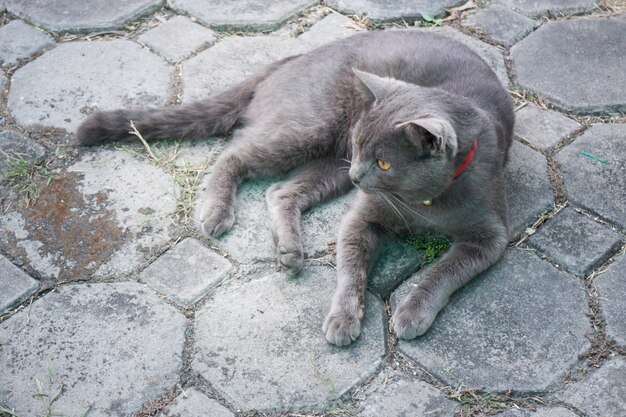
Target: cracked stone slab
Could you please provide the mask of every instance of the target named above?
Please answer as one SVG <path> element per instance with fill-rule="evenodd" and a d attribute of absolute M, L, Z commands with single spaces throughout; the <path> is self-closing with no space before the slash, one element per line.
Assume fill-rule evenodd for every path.
<path fill-rule="evenodd" d="M 0 28 L 0 65 L 7 67 L 12 66 L 51 45 L 54 44 L 53 38 L 44 32 L 29 25 L 20 20 L 13 20 Z"/>
<path fill-rule="evenodd" d="M 623 56 L 626 56 L 626 22 L 619 19 L 595 18 L 552 21 L 543 26 L 512 47 L 511 52 L 513 67 L 517 75 L 519 85 L 524 89 L 529 90 L 547 98 L 551 102 L 568 111 L 597 114 L 626 112 L 626 73 L 623 69 Z"/>
<path fill-rule="evenodd" d="M 594 125 L 570 145 L 561 150 L 557 155 L 561 166 L 568 195 L 570 201 L 600 215 L 605 218 L 619 225 L 622 229 L 626 229 L 626 195 L 624 191 L 626 187 L 626 149 L 623 144 L 626 136 L 626 124 L 609 124 L 607 125 Z M 595 160 L 588 155 L 601 159 L 606 163 Z"/>
<path fill-rule="evenodd" d="M 594 221 L 570 208 L 566 208 L 540 228 L 540 230 L 529 238 L 528 242 L 545 254 L 551 259 L 564 267 L 569 271 L 581 277 L 586 275 L 602 262 L 606 260 L 624 244 L 624 238 L 618 233 L 601 224 Z"/>
<path fill-rule="evenodd" d="M 46 154 L 46 149 L 34 141 L 17 132 L 8 130 L 0 130 L 0 181 L 6 176 L 9 166 L 11 160 L 27 161 L 31 163 L 36 163 L 42 161 Z"/>
<path fill-rule="evenodd" d="M 166 22 L 146 32 L 137 39 L 151 48 L 170 62 L 175 63 L 187 58 L 195 52 L 204 47 L 214 44 L 216 40 L 215 32 L 198 24 L 183 16 L 175 16 Z M 173 38 L 177 41 L 172 42 Z"/>
<path fill-rule="evenodd" d="M 256 72 L 265 65 L 286 57 L 299 54 L 312 47 L 308 44 L 286 36 L 258 36 L 248 37 L 232 36 L 222 40 L 212 47 L 192 58 L 183 64 L 183 101 L 187 102 L 208 97 L 236 84 Z"/>
<path fill-rule="evenodd" d="M 176 302 L 186 307 L 196 302 L 212 288 L 219 284 L 234 268 L 230 261 L 206 248 L 198 240 L 187 238 L 178 244 L 172 249 L 160 257 L 143 271 L 140 276 L 143 281 Z"/>
<path fill-rule="evenodd" d="M 568 403 L 576 407 L 590 417 L 618 416 L 623 414 L 626 409 L 626 359 L 622 357 L 615 357 L 601 365 L 601 367 L 588 376 L 583 380 L 572 384 L 566 389 L 563 395 L 563 400 Z"/>
<path fill-rule="evenodd" d="M 608 336 L 613 339 L 623 347 L 626 348 L 626 307 L 623 301 L 626 297 L 626 283 L 624 279 L 626 276 L 626 256 L 621 256 L 616 262 L 611 265 L 607 271 L 599 275 L 594 279 L 594 283 L 597 287 L 600 295 L 599 302 L 606 321 L 606 331 Z"/>
<path fill-rule="evenodd" d="M 487 390 L 529 392 L 543 391 L 557 384 L 570 367 L 576 364 L 579 355 L 589 348 L 590 344 L 586 337 L 589 327 L 587 316 L 588 308 L 584 290 L 579 281 L 527 251 L 511 248 L 499 262 L 451 297 L 449 304 L 439 315 L 426 334 L 410 341 L 399 340 L 398 349 L 450 386 L 480 387 Z M 401 286 L 392 296 L 390 301 L 393 310 L 422 275 L 418 275 Z"/>
<path fill-rule="evenodd" d="M 170 239 L 170 228 L 173 224 L 172 215 L 176 208 L 177 186 L 172 178 L 155 166 L 135 159 L 123 151 L 111 150 L 101 150 L 87 153 L 66 171 L 56 175 L 49 185 L 43 188 L 39 197 L 30 207 L 21 207 L 5 214 L 0 220 L 4 233 L 5 250 L 38 272 L 42 277 L 57 280 L 88 279 L 92 276 L 103 277 L 130 273 Z"/>
<path fill-rule="evenodd" d="M 517 111 L 514 133 L 517 137 L 526 141 L 538 147 L 545 148 L 551 147 L 559 143 L 563 139 L 573 134 L 582 127 L 579 123 L 553 110 L 542 109 L 536 106 L 528 105 Z"/>
<path fill-rule="evenodd" d="M 491 38 L 507 46 L 511 46 L 520 40 L 538 26 L 537 22 L 525 16 L 519 14 L 505 7 L 496 4 L 492 4 L 471 17 L 463 21 L 464 24 L 480 28 L 486 31 Z"/>
<path fill-rule="evenodd" d="M 539 17 L 552 16 L 554 17 L 593 12 L 596 6 L 594 0 L 496 0 L 496 4 L 501 4 L 520 13 L 524 14 L 530 17 Z"/>
<path fill-rule="evenodd" d="M 496 417 L 578 417 L 573 412 L 563 407 L 541 407 L 534 411 L 519 409 L 511 409 L 504 412 L 496 414 Z"/>
<path fill-rule="evenodd" d="M 12 307 L 25 300 L 37 290 L 39 285 L 37 281 L 32 278 L 4 257 L 0 255 L 0 315 Z"/>
<path fill-rule="evenodd" d="M 143 107 L 164 105 L 169 96 L 173 68 L 162 59 L 133 42 L 122 40 L 100 41 L 64 43 L 21 68 L 14 73 L 8 99 L 8 108 L 20 124 L 26 126 L 40 125 L 65 129 L 73 132 L 87 115 L 96 110 L 109 110 L 122 107 Z"/>
<path fill-rule="evenodd" d="M 88 1 L 56 0 L 52 3 L 48 0 L 6 0 L 7 7 L 10 12 L 24 19 L 35 23 L 55 32 L 104 30 L 111 29 L 122 29 L 125 23 L 158 9 L 161 2 L 157 0 L 92 0 Z"/>
<path fill-rule="evenodd" d="M 0 403 L 16 410 L 18 415 L 40 415 L 44 413 L 46 403 L 32 395 L 38 393 L 37 380 L 43 386 L 41 391 L 51 396 L 61 392 L 50 410 L 56 414 L 79 416 L 92 404 L 89 415 L 95 417 L 119 417 L 131 415 L 140 410 L 147 401 L 159 398 L 178 382 L 178 374 L 182 367 L 182 356 L 186 321 L 183 315 L 164 303 L 149 288 L 137 283 L 94 284 L 70 285 L 60 287 L 32 304 L 30 311 L 22 311 L 0 324 L 0 344 L 4 347 L 0 352 Z"/>
<path fill-rule="evenodd" d="M 184 394 L 180 395 L 157 416 L 160 417 L 186 417 L 199 416 L 222 417 L 233 417 L 235 415 L 216 401 L 208 397 L 196 389 L 192 388 L 185 390 Z"/>
<path fill-rule="evenodd" d="M 234 28 L 258 30 L 268 30 L 275 29 L 297 13 L 317 3 L 313 0 L 275 0 L 267 3 L 261 0 L 235 1 L 226 2 L 219 0 L 171 0 L 171 5 L 175 11 L 180 11 L 198 18 L 202 23 L 215 28 Z"/>
<path fill-rule="evenodd" d="M 381 362 L 385 351 L 384 309 L 381 300 L 368 293 L 366 297 L 366 307 L 364 323 L 360 338 L 348 348 L 339 348 L 328 344 L 321 329 L 335 286 L 335 270 L 329 267 L 306 267 L 299 278 L 291 279 L 285 274 L 273 273 L 236 286 L 224 287 L 197 314 L 195 332 L 197 353 L 191 367 L 198 372 L 231 403 L 243 411 L 269 411 L 324 410 L 331 406 L 341 395 L 361 382 L 375 371 Z"/>
<path fill-rule="evenodd" d="M 250 263 L 274 260 L 276 252 L 273 242 L 269 221 L 269 212 L 266 205 L 265 191 L 274 182 L 269 180 L 245 182 L 239 189 L 237 199 L 236 220 L 233 229 L 219 238 L 213 240 L 215 246 L 229 253 L 241 263 Z M 305 258 L 311 258 L 321 256 L 331 249 L 335 243 L 341 218 L 348 211 L 354 192 L 316 207 L 304 213 L 302 217 L 302 238 Z"/>
<path fill-rule="evenodd" d="M 458 405 L 433 387 L 424 382 L 395 370 L 385 369 L 359 393 L 360 405 L 359 417 L 378 417 L 382 416 L 391 417 L 420 416 L 453 416 L 459 409 Z"/>
<path fill-rule="evenodd" d="M 305 32 L 300 35 L 298 39 L 316 47 L 332 41 L 350 36 L 363 30 L 356 22 L 338 13 L 333 12 L 314 25 Z"/>
<path fill-rule="evenodd" d="M 389 21 L 407 19 L 416 19 L 421 18 L 421 14 L 427 12 L 436 16 L 441 16 L 449 8 L 463 3 L 462 1 L 454 0 L 418 0 L 414 1 L 396 0 L 387 0 L 382 2 L 374 0 L 329 0 L 325 3 L 334 9 L 347 14 L 362 14 L 376 21 Z"/>
<path fill-rule="evenodd" d="M 513 141 L 511 148 L 506 172 L 507 184 L 507 195 L 510 217 L 510 234 L 512 238 L 519 236 L 525 229 L 537 220 L 542 213 L 552 208 L 554 203 L 554 199 L 547 171 L 547 161 L 543 155 L 520 143 Z"/>

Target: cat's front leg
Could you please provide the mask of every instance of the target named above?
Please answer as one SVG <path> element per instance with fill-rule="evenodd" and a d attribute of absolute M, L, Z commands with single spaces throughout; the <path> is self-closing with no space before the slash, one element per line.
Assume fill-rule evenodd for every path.
<path fill-rule="evenodd" d="M 353 342 L 360 334 L 362 321 L 364 313 L 364 299 L 368 266 L 375 258 L 381 234 L 378 226 L 361 218 L 357 213 L 351 211 L 341 224 L 337 249 L 337 287 L 331 303 L 331 307 L 323 326 L 327 341 L 332 344 L 339 346 L 346 346 Z"/>
<path fill-rule="evenodd" d="M 503 254 L 506 248 L 507 240 L 507 234 L 503 229 L 497 232 L 489 233 L 489 238 L 476 239 L 468 238 L 457 238 L 451 248 L 438 263 L 428 270 L 424 272 L 422 278 L 396 309 L 392 317 L 392 326 L 395 333 L 400 339 L 412 339 L 425 333 L 429 328 L 438 314 L 447 304 L 450 296 L 476 276 L 495 263 Z"/>

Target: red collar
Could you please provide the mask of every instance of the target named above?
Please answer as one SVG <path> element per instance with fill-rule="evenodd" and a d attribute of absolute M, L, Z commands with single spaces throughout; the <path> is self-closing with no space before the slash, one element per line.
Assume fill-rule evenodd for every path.
<path fill-rule="evenodd" d="M 475 152 L 477 148 L 477 140 L 475 139 L 473 143 L 473 147 L 472 148 L 467 154 L 461 163 L 456 170 L 453 178 L 455 179 L 459 177 L 470 164 L 474 156 Z"/>

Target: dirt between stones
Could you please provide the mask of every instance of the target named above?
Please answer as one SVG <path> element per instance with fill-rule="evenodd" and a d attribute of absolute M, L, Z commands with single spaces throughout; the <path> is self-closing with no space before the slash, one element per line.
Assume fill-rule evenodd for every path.
<path fill-rule="evenodd" d="M 84 195 L 78 190 L 81 174 L 63 173 L 44 188 L 35 203 L 29 207 L 24 207 L 17 210 L 24 217 L 24 228 L 28 233 L 28 240 L 42 243 L 37 252 L 44 258 L 49 258 L 60 270 L 56 276 L 52 277 L 56 281 L 88 279 L 99 266 L 108 262 L 115 251 L 119 249 L 124 243 L 127 233 L 120 228 L 114 212 L 107 208 L 107 194 L 103 192 L 91 195 Z M 26 263 L 31 263 L 24 248 L 20 244 L 21 239 L 17 239 L 14 233 L 8 232 L 5 250 L 17 257 L 22 257 Z"/>

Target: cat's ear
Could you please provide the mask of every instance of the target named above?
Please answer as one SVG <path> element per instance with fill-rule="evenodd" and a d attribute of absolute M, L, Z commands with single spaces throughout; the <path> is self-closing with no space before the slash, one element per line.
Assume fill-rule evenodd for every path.
<path fill-rule="evenodd" d="M 361 71 L 353 67 L 351 68 L 355 75 L 355 85 L 357 90 L 365 100 L 367 103 L 372 103 L 381 98 L 389 88 L 390 83 L 390 79 L 381 77 L 367 72 Z"/>
<path fill-rule="evenodd" d="M 443 154 L 449 151 L 453 156 L 456 152 L 457 146 L 457 136 L 455 131 L 451 124 L 446 120 L 438 117 L 424 117 L 398 124 L 398 127 L 404 128 L 406 135 L 415 142 L 420 144 L 427 149 L 430 149 L 432 154 Z"/>

